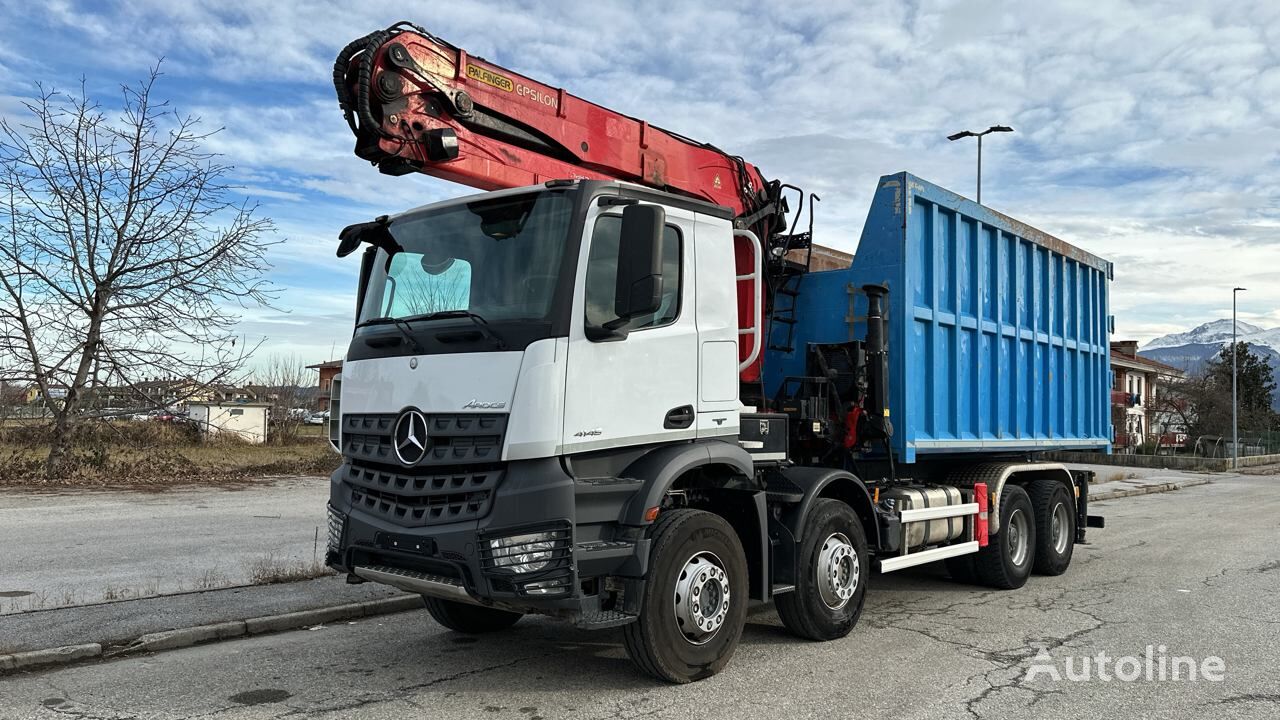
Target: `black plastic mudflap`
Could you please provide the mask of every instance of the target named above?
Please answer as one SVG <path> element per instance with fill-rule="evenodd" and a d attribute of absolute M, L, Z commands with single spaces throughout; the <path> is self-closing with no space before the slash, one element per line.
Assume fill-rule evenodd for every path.
<path fill-rule="evenodd" d="M 1086 529 L 1091 527 L 1101 529 L 1105 527 L 1105 519 L 1101 516 L 1088 514 L 1089 486 L 1095 475 L 1093 471 L 1077 470 L 1071 471 L 1077 490 L 1077 503 L 1076 534 L 1075 543 L 1080 544 L 1086 544 Z"/>

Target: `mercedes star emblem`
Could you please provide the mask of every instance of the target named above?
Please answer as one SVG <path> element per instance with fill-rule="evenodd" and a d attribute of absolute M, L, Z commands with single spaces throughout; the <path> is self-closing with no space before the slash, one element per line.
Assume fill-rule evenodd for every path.
<path fill-rule="evenodd" d="M 427 421 L 423 413 L 417 410 L 409 410 L 401 414 L 396 424 L 393 437 L 395 454 L 404 465 L 416 465 L 426 453 L 428 444 Z"/>

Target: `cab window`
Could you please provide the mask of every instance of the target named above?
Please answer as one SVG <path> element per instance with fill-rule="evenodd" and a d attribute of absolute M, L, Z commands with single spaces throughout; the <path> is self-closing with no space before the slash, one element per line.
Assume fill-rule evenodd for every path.
<path fill-rule="evenodd" d="M 618 319 L 615 309 L 616 284 L 621 224 L 621 217 L 617 215 L 603 215 L 598 218 L 592 236 L 586 278 L 586 320 L 589 326 L 600 327 Z M 674 322 L 679 312 L 682 277 L 682 240 L 678 229 L 667 224 L 664 229 L 662 270 L 663 274 L 663 291 L 660 306 L 655 313 L 633 318 L 619 329 L 628 331 L 660 326 Z"/>

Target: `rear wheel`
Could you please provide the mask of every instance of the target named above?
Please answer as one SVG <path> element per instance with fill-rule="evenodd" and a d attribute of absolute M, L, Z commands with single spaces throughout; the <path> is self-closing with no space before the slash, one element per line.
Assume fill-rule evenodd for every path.
<path fill-rule="evenodd" d="M 638 620 L 623 627 L 624 646 L 634 663 L 646 673 L 669 682 L 686 683 L 714 675 L 730 662 L 745 624 L 748 591 L 746 557 L 736 534 L 724 519 L 705 511 L 681 509 L 664 512 L 650 530 L 652 545 L 648 577 Z"/>
<path fill-rule="evenodd" d="M 776 605 L 780 618 L 789 631 L 800 637 L 813 640 L 831 640 L 846 636 L 857 622 L 863 609 L 869 572 L 868 550 L 864 532 L 858 517 L 848 505 L 837 500 L 820 498 L 815 501 L 806 518 L 798 560 L 797 585 L 793 591 L 777 596 Z"/>
<path fill-rule="evenodd" d="M 1072 497 L 1063 483 L 1051 480 L 1039 480 L 1029 485 L 1029 494 L 1033 507 L 1037 532 L 1035 550 L 1034 571 L 1046 575 L 1061 575 L 1069 568 L 1073 553 L 1075 534 L 1075 512 Z"/>
<path fill-rule="evenodd" d="M 431 616 L 441 625 L 451 630 L 468 634 L 479 634 L 507 629 L 513 625 L 522 617 L 521 613 L 513 612 L 424 596 L 424 603 Z"/>
<path fill-rule="evenodd" d="M 974 567 L 977 578 L 982 584 L 1001 589 L 1014 589 L 1022 587 L 1030 574 L 1034 561 L 1036 542 L 1036 526 L 1032 504 L 1026 492 L 1019 486 L 1008 484 L 1002 489 L 999 513 L 999 532 L 991 537 L 989 543 L 974 556 Z"/>

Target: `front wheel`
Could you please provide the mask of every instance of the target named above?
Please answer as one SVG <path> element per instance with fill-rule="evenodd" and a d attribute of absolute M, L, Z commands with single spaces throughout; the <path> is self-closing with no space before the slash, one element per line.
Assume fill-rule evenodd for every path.
<path fill-rule="evenodd" d="M 738 644 L 745 623 L 748 586 L 745 554 L 737 536 L 725 520 L 709 512 L 686 509 L 665 511 L 650 529 L 652 543 L 649 571 L 639 618 L 623 628 L 624 647 L 635 664 L 648 674 L 673 683 L 686 683 L 714 675 L 727 665 Z"/>
<path fill-rule="evenodd" d="M 820 498 L 815 501 L 805 520 L 797 573 L 798 583 L 793 591 L 777 596 L 776 605 L 780 619 L 791 633 L 803 638 L 822 641 L 845 637 L 858 621 L 864 605 L 869 568 L 868 549 L 864 532 L 858 517 L 848 505 L 837 500 Z"/>
<path fill-rule="evenodd" d="M 424 603 L 430 615 L 440 624 L 448 629 L 467 634 L 477 634 L 497 631 L 509 628 L 521 618 L 523 614 L 454 601 L 424 596 Z"/>

